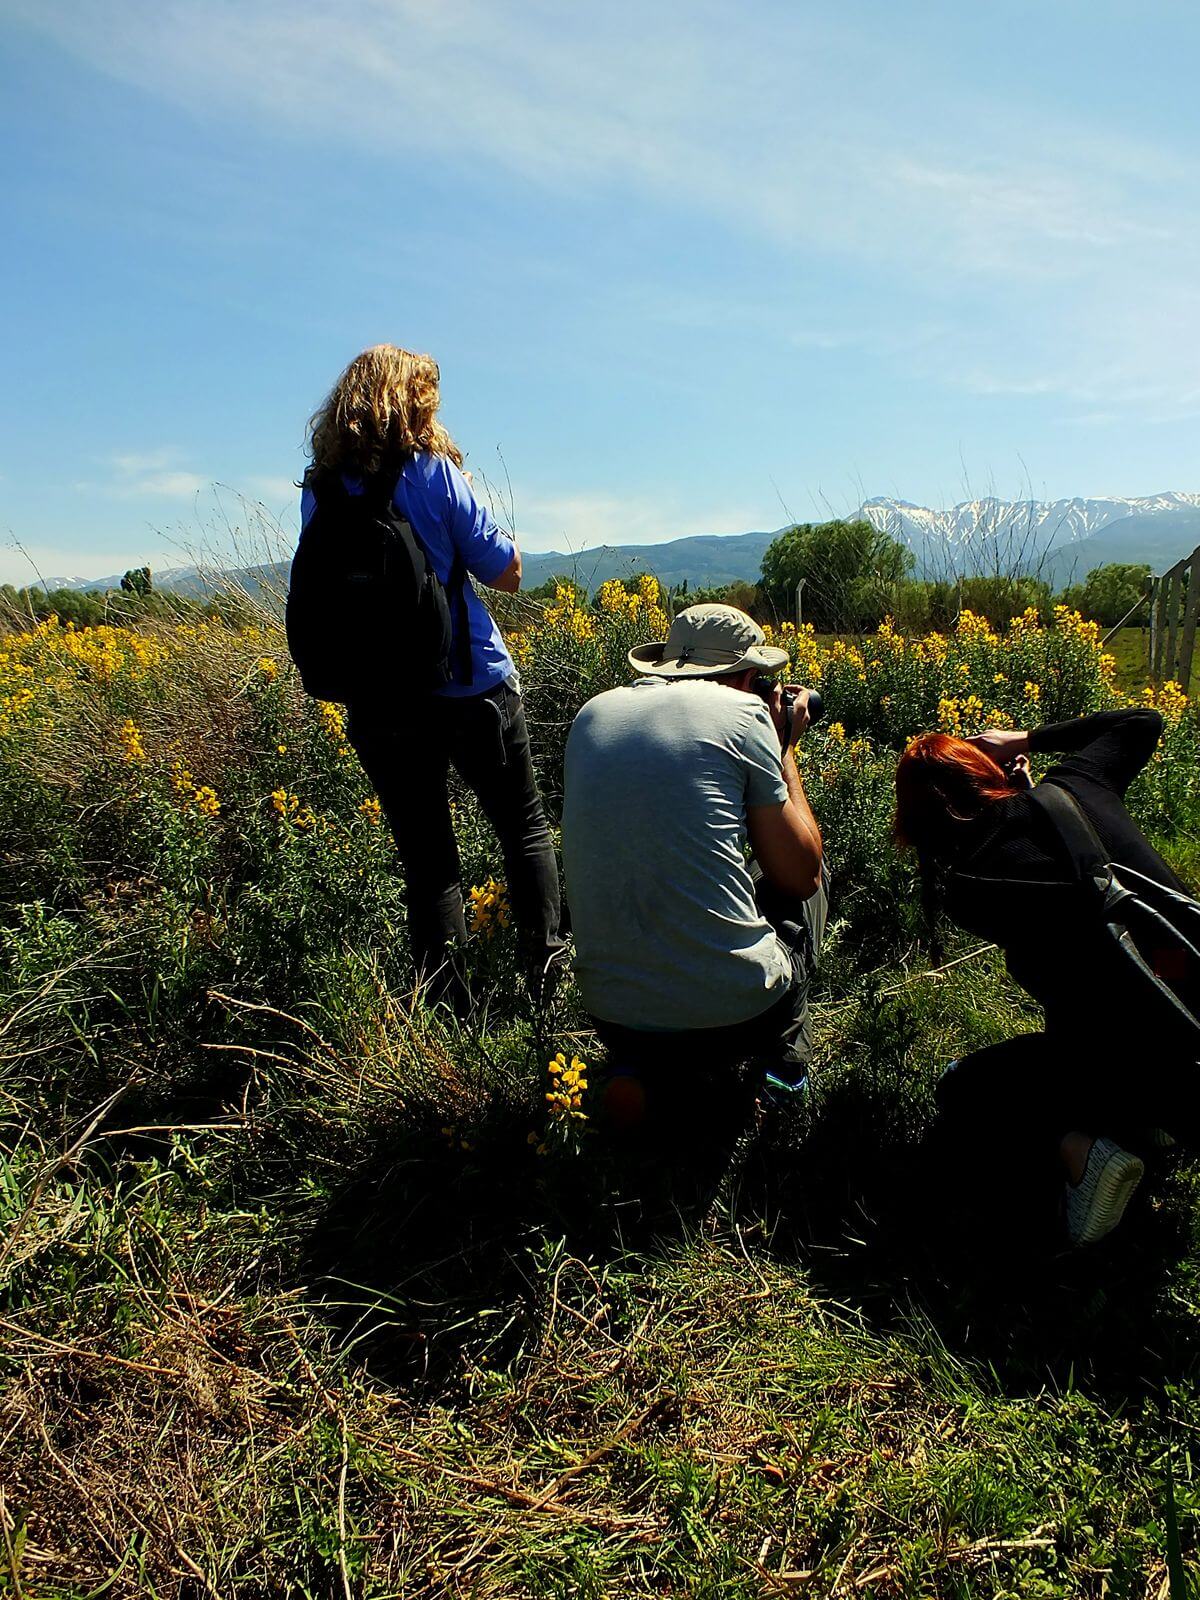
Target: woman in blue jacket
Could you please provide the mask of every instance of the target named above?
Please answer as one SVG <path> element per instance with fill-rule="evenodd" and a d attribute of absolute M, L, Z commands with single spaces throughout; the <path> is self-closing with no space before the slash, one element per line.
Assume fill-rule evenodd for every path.
<path fill-rule="evenodd" d="M 312 481 L 335 472 L 351 496 L 394 481 L 391 502 L 413 531 L 440 583 L 462 587 L 462 603 L 451 605 L 452 659 L 469 659 L 469 669 L 434 691 L 417 692 L 397 682 L 394 695 L 373 697 L 371 705 L 348 706 L 348 737 L 380 799 L 404 865 L 413 959 L 435 998 L 449 998 L 461 1008 L 467 998 L 451 953 L 466 940 L 462 885 L 447 786 L 450 764 L 473 790 L 501 842 L 511 900 L 535 997 L 559 952 L 560 893 L 556 857 L 536 783 L 516 670 L 493 617 L 472 586 L 471 579 L 506 593 L 519 589 L 522 560 L 515 542 L 476 501 L 457 446 L 439 420 L 439 368 L 430 357 L 383 344 L 364 351 L 351 362 L 310 424 L 312 467 L 301 502 L 302 525 L 308 525 L 317 507 Z"/>

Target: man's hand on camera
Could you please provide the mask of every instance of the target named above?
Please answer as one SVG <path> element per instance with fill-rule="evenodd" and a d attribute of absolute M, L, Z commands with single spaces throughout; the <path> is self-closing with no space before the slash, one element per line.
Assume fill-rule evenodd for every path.
<path fill-rule="evenodd" d="M 769 708 L 782 748 L 786 750 L 790 745 L 809 724 L 810 720 L 807 706 L 810 690 L 803 686 L 776 682 L 773 686 Z M 789 741 L 788 715 L 784 699 L 785 693 L 793 697 L 792 714 Z"/>
<path fill-rule="evenodd" d="M 1027 732 L 992 728 L 966 740 L 1003 767 L 1012 762 L 1019 756 L 1027 755 L 1029 750 L 1029 736 Z"/>
<path fill-rule="evenodd" d="M 809 713 L 808 705 L 811 689 L 797 684 L 784 685 L 785 691 L 794 695 L 794 709 L 792 733 L 794 738 L 804 731 L 810 724 L 811 720 Z"/>

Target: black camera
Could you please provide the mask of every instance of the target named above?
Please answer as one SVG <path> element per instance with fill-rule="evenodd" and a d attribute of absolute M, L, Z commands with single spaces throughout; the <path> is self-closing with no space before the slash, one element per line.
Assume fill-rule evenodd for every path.
<path fill-rule="evenodd" d="M 784 716 L 784 733 L 781 741 L 785 749 L 792 744 L 797 692 L 793 689 L 784 688 L 782 697 Z M 776 676 L 760 673 L 755 676 L 752 685 L 753 691 L 770 707 L 777 682 Z M 823 700 L 818 690 L 810 688 L 807 692 L 807 710 L 810 724 L 817 721 L 823 716 Z"/>

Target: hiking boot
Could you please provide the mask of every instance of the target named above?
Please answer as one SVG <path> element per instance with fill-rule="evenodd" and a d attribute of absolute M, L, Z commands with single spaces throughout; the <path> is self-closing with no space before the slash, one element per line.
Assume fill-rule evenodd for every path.
<path fill-rule="evenodd" d="M 795 1076 L 786 1076 L 786 1069 L 778 1067 L 773 1070 L 766 1071 L 763 1078 L 761 1097 L 766 1106 L 776 1110 L 795 1108 L 801 1104 L 808 1088 L 808 1075 L 806 1069 L 798 1068 Z"/>
<path fill-rule="evenodd" d="M 1082 1176 L 1078 1184 L 1066 1186 L 1066 1224 L 1071 1243 L 1078 1247 L 1095 1243 L 1115 1229 L 1121 1221 L 1128 1203 L 1144 1173 L 1144 1161 L 1105 1138 L 1096 1138 L 1089 1151 Z"/>

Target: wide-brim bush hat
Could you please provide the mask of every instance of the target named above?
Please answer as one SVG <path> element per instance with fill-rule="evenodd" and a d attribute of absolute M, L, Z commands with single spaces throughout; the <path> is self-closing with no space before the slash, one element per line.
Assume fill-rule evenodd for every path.
<path fill-rule="evenodd" d="M 751 669 L 772 674 L 788 664 L 787 651 L 767 644 L 763 630 L 748 614 L 732 606 L 714 603 L 692 606 L 678 613 L 672 623 L 667 640 L 637 646 L 628 652 L 629 663 L 641 673 L 674 678 L 695 678 L 736 673 Z"/>

